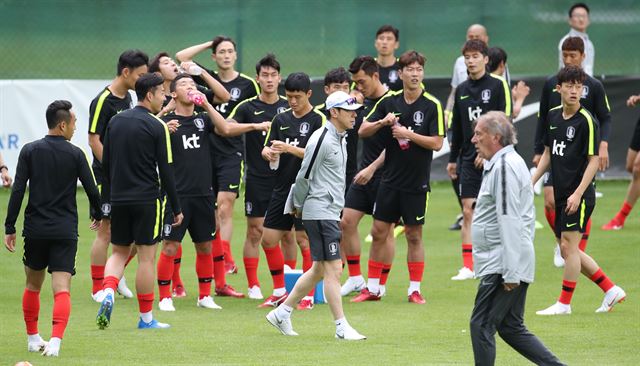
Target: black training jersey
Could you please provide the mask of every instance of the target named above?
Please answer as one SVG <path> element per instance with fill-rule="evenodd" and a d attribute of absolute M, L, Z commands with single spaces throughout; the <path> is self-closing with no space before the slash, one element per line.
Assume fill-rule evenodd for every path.
<path fill-rule="evenodd" d="M 397 139 L 393 138 L 390 126 L 385 126 L 375 134 L 380 136 L 386 150 L 384 169 L 381 182 L 404 192 L 430 192 L 430 171 L 433 151 L 421 147 L 413 142 L 409 142 L 409 149 L 402 150 Z M 425 91 L 417 100 L 410 104 L 406 102 L 403 90 L 396 92 L 390 92 L 380 99 L 366 119 L 376 121 L 384 118 L 389 112 L 399 117 L 399 123 L 415 133 L 426 136 L 445 136 L 445 130 L 443 114 L 443 109 L 440 102 L 434 97 Z"/>
<path fill-rule="evenodd" d="M 403 83 L 399 76 L 400 65 L 397 59 L 393 65 L 384 67 L 378 64 L 379 74 L 379 79 L 389 90 L 394 91 L 398 91 L 403 89 Z"/>
<path fill-rule="evenodd" d="M 119 113 L 132 107 L 132 100 L 130 94 L 127 92 L 124 98 L 119 98 L 112 93 L 107 86 L 91 101 L 89 112 L 89 134 L 98 134 L 101 144 L 104 140 L 104 134 L 108 123 L 112 117 Z M 101 167 L 100 162 L 94 154 L 93 156 L 93 166 L 98 169 Z"/>
<path fill-rule="evenodd" d="M 15 178 L 8 206 L 5 224 L 5 234 L 12 234 L 16 232 L 15 224 L 20 211 L 27 184 L 29 182 L 29 196 L 25 214 L 23 236 L 28 238 L 43 239 L 78 239 L 78 222 L 76 198 L 77 184 L 79 178 L 89 198 L 92 209 L 93 215 L 100 219 L 100 196 L 87 157 L 82 149 L 65 140 L 62 136 L 47 136 L 42 139 L 24 145 L 20 152 Z"/>
<path fill-rule="evenodd" d="M 473 162 L 477 155 L 475 147 L 471 142 L 473 135 L 473 129 L 472 124 L 479 116 L 490 111 L 503 111 L 510 118 L 512 111 L 510 89 L 505 79 L 496 75 L 485 73 L 485 75 L 478 80 L 468 79 L 460 84 L 456 89 L 454 105 L 452 110 L 451 137 L 451 150 L 449 162 L 455 163 L 461 154 L 462 161 Z"/>
<path fill-rule="evenodd" d="M 556 202 L 565 202 L 573 194 L 580 183 L 587 167 L 589 156 L 598 155 L 599 133 L 598 121 L 583 107 L 569 119 L 565 120 L 562 114 L 562 106 L 549 110 L 548 117 L 549 124 L 545 134 L 545 146 L 549 147 L 551 155 L 551 173 L 553 177 L 554 196 Z M 592 183 L 584 192 L 583 197 L 588 204 L 595 204 L 595 190 Z"/>
<path fill-rule="evenodd" d="M 247 99 L 238 104 L 231 113 L 228 118 L 240 123 L 261 123 L 267 121 L 272 121 L 276 115 L 285 111 L 289 108 L 286 98 L 280 96 L 277 102 L 273 104 L 269 104 L 262 101 L 257 97 Z M 267 133 L 264 131 L 250 131 L 245 134 L 245 143 L 247 174 L 257 177 L 271 177 L 275 175 L 275 172 L 269 168 L 269 163 L 262 158 L 261 152 L 264 146 L 265 138 Z"/>
<path fill-rule="evenodd" d="M 105 137 L 103 160 L 106 182 L 105 187 L 102 192 L 103 200 L 114 205 L 145 203 L 153 202 L 161 197 L 160 184 L 163 191 L 167 193 L 169 201 L 175 213 L 181 213 L 180 206 L 176 192 L 170 134 L 164 122 L 142 106 L 137 106 L 132 109 L 121 113 L 115 116 L 108 125 Z"/>
<path fill-rule="evenodd" d="M 377 159 L 385 148 L 383 139 L 381 135 L 377 133 L 369 137 L 362 139 L 362 158 L 359 165 L 358 170 L 359 171 L 367 167 Z M 386 94 L 378 98 L 364 98 L 363 107 L 358 112 L 358 116 L 356 122 L 358 126 L 358 131 L 362 123 L 365 118 L 369 122 L 374 122 L 380 119 L 371 120 L 369 117 L 374 107 Z M 379 168 L 374 174 L 374 178 L 382 175 L 383 168 Z"/>
<path fill-rule="evenodd" d="M 210 119 L 206 113 L 194 114 L 190 116 L 183 116 L 171 113 L 161 117 L 165 122 L 176 119 L 179 123 L 177 131 L 171 134 L 171 148 L 173 156 L 173 161 L 177 192 L 179 197 L 192 197 L 213 196 L 214 192 L 212 184 L 212 170 L 209 134 L 213 133 L 214 128 Z"/>
<path fill-rule="evenodd" d="M 580 101 L 580 104 L 596 118 L 600 125 L 600 141 L 608 141 L 611 129 L 611 123 L 610 108 L 604 88 L 600 81 L 588 75 L 583 85 L 583 90 Z M 544 132 L 548 125 L 547 117 L 549 110 L 561 105 L 561 98 L 560 94 L 556 89 L 557 83 L 557 76 L 551 76 L 543 86 L 538 116 L 538 123 L 536 127 L 536 132 L 534 146 L 534 154 L 542 154 L 544 150 Z"/>
<path fill-rule="evenodd" d="M 345 139 L 347 144 L 346 148 L 347 152 L 347 157 L 346 174 L 348 177 L 353 176 L 358 172 L 358 144 L 359 142 L 358 131 L 362 123 L 363 113 L 361 108 L 357 113 L 356 119 L 353 128 L 345 131 L 346 133 Z M 328 121 L 330 119 L 330 115 L 324 103 L 315 107 L 316 111 L 323 113 Z"/>
<path fill-rule="evenodd" d="M 265 146 L 270 146 L 272 141 L 278 140 L 299 148 L 305 148 L 309 138 L 314 131 L 323 126 L 326 121 L 325 115 L 313 109 L 308 113 L 300 118 L 294 115 L 292 110 L 288 110 L 275 116 L 265 140 Z M 291 186 L 295 181 L 296 176 L 301 166 L 302 160 L 291 154 L 281 154 L 278 168 L 276 172 L 277 179 L 274 191 L 287 194 Z"/>

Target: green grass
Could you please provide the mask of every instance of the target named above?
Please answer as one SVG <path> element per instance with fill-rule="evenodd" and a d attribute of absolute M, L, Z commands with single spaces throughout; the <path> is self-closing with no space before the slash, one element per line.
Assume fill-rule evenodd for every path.
<path fill-rule="evenodd" d="M 11 254 L 4 250 L 0 256 L 0 364 L 12 365 L 17 361 L 28 360 L 35 365 L 84 365 L 161 364 L 174 365 L 235 364 L 348 365 L 371 364 L 472 364 L 473 360 L 468 327 L 477 281 L 458 283 L 448 280 L 461 265 L 459 233 L 446 230 L 458 211 L 449 184 L 434 184 L 424 235 L 427 257 L 423 288 L 427 303 L 424 307 L 407 303 L 406 241 L 398 239 L 396 257 L 390 276 L 386 297 L 379 303 L 352 304 L 345 300 L 345 310 L 350 323 L 370 339 L 357 343 L 338 342 L 333 337 L 334 328 L 327 305 L 319 305 L 312 311 L 294 313 L 293 324 L 300 337 L 290 338 L 282 336 L 265 321 L 266 310 L 256 308 L 257 302 L 245 299 L 216 298 L 224 311 L 209 311 L 195 307 L 197 288 L 194 269 L 194 251 L 192 245 L 185 245 L 182 272 L 188 294 L 187 298 L 175 300 L 177 313 L 154 312 L 157 318 L 172 325 L 171 329 L 163 331 L 137 331 L 137 301 L 117 299 L 110 329 L 101 332 L 94 323 L 98 305 L 90 299 L 89 251 L 93 237 L 84 213 L 81 218 L 77 273 L 72 282 L 72 313 L 59 359 L 48 359 L 26 352 L 26 338 L 21 310 L 24 276 L 19 253 Z M 527 326 L 563 361 L 571 365 L 634 365 L 640 362 L 637 350 L 640 333 L 640 308 L 635 296 L 639 288 L 640 228 L 639 209 L 633 211 L 624 230 L 617 232 L 603 232 L 598 228 L 615 214 L 625 194 L 627 182 L 606 182 L 598 184 L 605 197 L 599 200 L 593 218 L 593 229 L 588 250 L 611 278 L 628 292 L 628 300 L 607 314 L 594 314 L 602 299 L 602 291 L 582 276 L 573 299 L 573 315 L 561 317 L 537 317 L 534 312 L 553 303 L 559 292 L 562 272 L 552 266 L 553 238 L 548 228 L 537 231 L 536 244 L 537 261 L 536 282 L 530 287 L 525 318 Z M 48 279 L 41 295 L 40 334 L 47 339 L 50 335 L 52 296 Z M 236 204 L 233 249 L 236 260 L 240 264 L 245 225 L 241 204 Z M 527 361 L 499 339 L 496 365 L 527 365 Z M 260 263 L 259 273 L 265 295 L 271 291 L 271 283 L 263 256 Z M 227 281 L 238 289 L 246 292 L 246 280 L 242 270 L 238 275 L 229 276 Z M 9 195 L 7 190 L 0 190 L 0 216 L 4 219 Z M 86 196 L 79 190 L 78 199 L 81 213 L 87 212 Z M 135 264 L 126 270 L 130 285 L 134 283 Z M 361 236 L 365 236 L 371 222 L 368 218 L 361 224 Z M 542 200 L 537 197 L 538 219 L 543 223 Z M 365 273 L 368 245 L 364 245 L 362 262 Z"/>

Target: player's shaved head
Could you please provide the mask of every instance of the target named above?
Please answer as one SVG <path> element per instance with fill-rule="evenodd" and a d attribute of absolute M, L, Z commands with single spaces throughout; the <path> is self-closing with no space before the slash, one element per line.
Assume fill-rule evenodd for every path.
<path fill-rule="evenodd" d="M 466 39 L 469 40 L 477 39 L 481 40 L 487 44 L 488 44 L 489 39 L 488 34 L 486 29 L 483 25 L 479 24 L 472 24 L 467 30 Z"/>

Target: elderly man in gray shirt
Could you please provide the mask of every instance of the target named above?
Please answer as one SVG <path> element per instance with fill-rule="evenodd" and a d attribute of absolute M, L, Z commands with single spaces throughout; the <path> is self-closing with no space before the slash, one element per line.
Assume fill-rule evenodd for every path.
<path fill-rule="evenodd" d="M 345 131 L 354 127 L 356 111 L 363 106 L 357 103 L 356 99 L 343 91 L 337 91 L 328 96 L 325 105 L 330 114 L 330 122 L 312 134 L 306 146 L 303 160 L 291 193 L 295 215 L 302 218 L 306 232 L 309 237 L 313 266 L 299 278 L 290 295 L 280 306 L 269 313 L 266 319 L 284 335 L 295 336 L 299 335 L 292 328 L 290 317 L 294 307 L 315 285 L 319 281 L 324 278 L 324 291 L 336 325 L 335 338 L 347 340 L 362 340 L 367 338 L 355 330 L 347 321 L 344 314 L 340 292 L 340 280 L 342 265 L 339 244 L 341 239 L 340 214 L 343 208 L 347 157 Z"/>
<path fill-rule="evenodd" d="M 476 276 L 481 278 L 470 323 L 472 343 L 476 365 L 494 365 L 496 352 L 495 339 L 496 330 L 506 343 L 532 362 L 539 365 L 563 365 L 556 356 L 534 335 L 528 331 L 523 322 L 524 310 L 528 285 L 533 282 L 535 269 L 534 237 L 535 211 L 532 185 L 529 171 L 523 159 L 513 148 L 517 141 L 514 127 L 503 112 L 491 111 L 480 117 L 475 126 L 472 141 L 476 146 L 479 156 L 485 159 L 482 182 L 474 212 L 472 226 L 473 253 Z"/>

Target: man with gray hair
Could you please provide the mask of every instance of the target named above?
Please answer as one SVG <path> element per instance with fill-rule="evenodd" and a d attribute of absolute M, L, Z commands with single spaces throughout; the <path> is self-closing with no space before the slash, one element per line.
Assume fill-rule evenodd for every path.
<path fill-rule="evenodd" d="M 533 244 L 535 219 L 534 197 L 529 171 L 523 159 L 513 148 L 517 141 L 515 129 L 504 112 L 490 111 L 477 119 L 472 140 L 480 157 L 485 159 L 482 181 L 474 212 L 471 230 L 476 275 L 480 280 L 470 324 L 472 343 L 476 365 L 494 365 L 496 355 L 495 336 L 496 330 L 504 341 L 533 363 L 540 365 L 563 365 L 556 356 L 534 335 L 528 331 L 523 322 L 526 294 L 529 284 L 533 282 L 535 269 L 535 256 Z"/>

